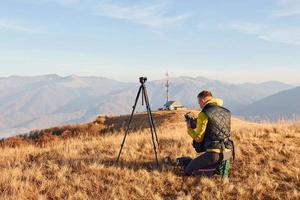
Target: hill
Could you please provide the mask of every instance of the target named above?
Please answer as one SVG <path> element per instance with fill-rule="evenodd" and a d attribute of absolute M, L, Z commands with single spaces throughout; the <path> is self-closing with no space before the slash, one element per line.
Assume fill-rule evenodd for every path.
<path fill-rule="evenodd" d="M 0 119 L 0 133 L 5 134 L 11 134 L 19 132 L 26 132 L 34 128 L 44 128 L 56 125 L 73 123 L 92 120 L 96 115 L 93 107 L 107 101 L 107 97 L 112 96 L 117 93 L 126 88 L 132 86 L 132 84 L 120 82 L 101 77 L 84 77 L 74 76 L 62 77 L 55 75 L 45 75 L 47 76 L 21 77 L 14 76 L 0 80 L 0 110 L 1 114 Z M 109 113 L 111 107 L 107 106 L 97 107 L 97 113 Z"/>
<path fill-rule="evenodd" d="M 295 119 L 300 118 L 300 108 L 299 104 L 300 96 L 300 87 L 296 88 L 282 91 L 251 104 L 240 111 L 237 113 L 251 119 L 271 119 L 275 120 L 280 119 Z"/>
<path fill-rule="evenodd" d="M 71 76 L 63 77 L 56 75 L 47 75 L 43 76 L 35 76 L 31 77 L 13 76 L 5 78 L 0 78 L 0 133 L 3 138 L 12 134 L 27 132 L 34 128 L 40 129 L 58 125 L 91 121 L 99 114 L 125 114 L 130 112 L 138 87 L 138 83 L 129 83 L 117 81 L 101 77 L 82 77 L 73 75 Z M 171 79 L 171 99 L 179 100 L 184 105 L 191 108 L 198 107 L 195 97 L 200 90 L 207 89 L 214 91 L 215 95 L 224 98 L 227 107 L 235 111 L 262 98 L 293 86 L 278 82 L 270 82 L 258 84 L 232 84 L 200 77 L 178 77 Z M 161 107 L 165 102 L 165 95 L 164 80 L 147 81 L 150 100 L 153 109 Z"/>
<path fill-rule="evenodd" d="M 129 135 L 125 144 L 120 164 L 116 165 L 114 163 L 124 135 L 124 125 L 129 116 L 101 116 L 91 123 L 56 127 L 36 132 L 30 136 L 10 138 L 1 142 L 0 155 L 0 188 L 1 198 L 9 200 L 14 199 L 300 199 L 300 193 L 300 161 L 299 157 L 300 149 L 300 123 L 282 123 L 266 124 L 250 123 L 236 119 L 232 119 L 232 135 L 236 144 L 237 154 L 229 180 L 222 181 L 218 177 L 210 178 L 191 177 L 185 178 L 175 173 L 172 166 L 163 159 L 169 155 L 173 160 L 177 157 L 185 155 L 196 156 L 191 144 L 191 138 L 187 135 L 182 113 L 175 112 L 154 112 L 154 119 L 157 125 L 160 148 L 159 157 L 161 168 L 157 169 L 155 165 L 150 133 L 147 127 L 145 113 L 139 113 L 135 118 L 133 124 L 135 128 Z"/>

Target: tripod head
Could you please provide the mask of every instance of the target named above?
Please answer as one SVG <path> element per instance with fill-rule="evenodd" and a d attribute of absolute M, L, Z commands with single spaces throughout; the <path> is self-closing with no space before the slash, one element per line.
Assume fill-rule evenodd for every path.
<path fill-rule="evenodd" d="M 147 81 L 147 77 L 140 77 L 139 80 L 141 84 L 143 84 Z"/>

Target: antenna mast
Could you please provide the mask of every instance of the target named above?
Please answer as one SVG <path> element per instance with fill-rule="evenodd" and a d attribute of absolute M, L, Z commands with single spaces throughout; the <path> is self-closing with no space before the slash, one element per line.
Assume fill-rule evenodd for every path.
<path fill-rule="evenodd" d="M 166 91 L 166 102 L 170 101 L 169 100 L 169 85 L 170 87 L 169 80 L 169 74 L 167 71 L 166 76 L 166 85 L 165 83 Z"/>

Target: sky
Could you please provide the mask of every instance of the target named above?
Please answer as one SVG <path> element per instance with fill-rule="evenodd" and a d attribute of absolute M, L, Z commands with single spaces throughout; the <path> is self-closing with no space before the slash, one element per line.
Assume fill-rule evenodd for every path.
<path fill-rule="evenodd" d="M 202 76 L 234 83 L 245 82 L 260 82 L 275 80 L 290 83 L 300 83 L 300 0 L 187 0 L 135 0 L 124 0 L 120 1 L 112 0 L 0 0 L 0 76 L 5 77 L 13 75 L 31 76 L 46 74 L 93 76 L 100 76 L 127 81 L 133 81 L 143 74 L 150 80 L 163 78 L 167 70 L 171 76 Z"/>

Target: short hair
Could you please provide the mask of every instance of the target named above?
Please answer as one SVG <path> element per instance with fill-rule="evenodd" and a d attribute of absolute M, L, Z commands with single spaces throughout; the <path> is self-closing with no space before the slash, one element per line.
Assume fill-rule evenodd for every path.
<path fill-rule="evenodd" d="M 212 92 L 210 91 L 205 90 L 203 91 L 198 94 L 198 98 L 204 99 L 208 97 L 213 97 Z"/>

